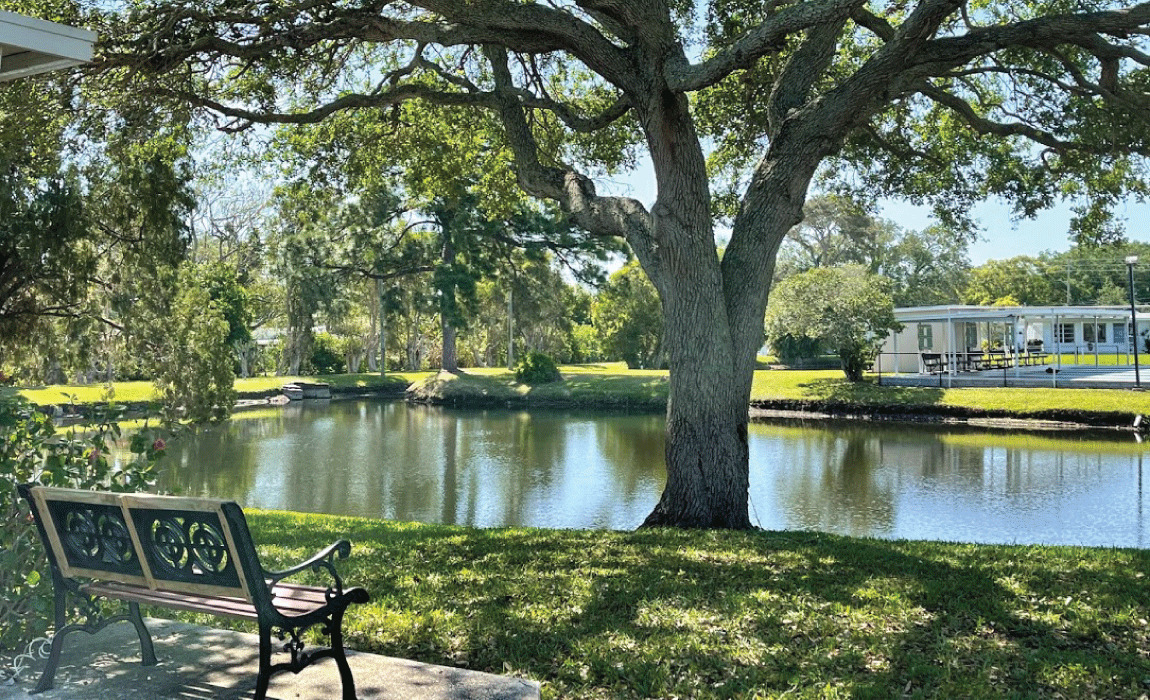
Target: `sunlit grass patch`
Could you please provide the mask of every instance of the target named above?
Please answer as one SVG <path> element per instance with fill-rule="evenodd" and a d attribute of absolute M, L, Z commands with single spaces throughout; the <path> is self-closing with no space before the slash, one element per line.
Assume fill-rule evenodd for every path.
<path fill-rule="evenodd" d="M 1146 692 L 1149 594 L 1144 577 L 1150 554 L 1140 550 L 1002 546 L 870 540 L 812 533 L 639 531 L 635 533 L 517 529 L 488 530 L 285 513 L 251 512 L 248 517 L 266 565 L 273 568 L 299 560 L 334 539 L 347 536 L 353 543 L 352 556 L 339 564 L 347 582 L 368 588 L 374 602 L 350 611 L 345 623 L 351 644 L 358 649 L 477 670 L 522 675 L 542 682 L 544 698 L 640 700 L 647 698 L 1046 698 L 1139 700 Z"/>

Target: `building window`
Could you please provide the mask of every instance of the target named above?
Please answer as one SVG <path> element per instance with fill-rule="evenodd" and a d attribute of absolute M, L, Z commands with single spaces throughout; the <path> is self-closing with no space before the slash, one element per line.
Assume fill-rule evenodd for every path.
<path fill-rule="evenodd" d="M 1106 324 L 1084 323 L 1083 328 L 1084 342 L 1091 343 L 1106 343 Z"/>
<path fill-rule="evenodd" d="M 929 350 L 933 349 L 933 327 L 929 324 L 918 324 L 917 328 L 918 338 L 918 344 L 919 350 Z"/>
<path fill-rule="evenodd" d="M 1056 342 L 1072 344 L 1075 342 L 1074 323 L 1065 323 L 1057 325 Z"/>
<path fill-rule="evenodd" d="M 965 331 L 965 344 L 968 349 L 976 349 L 979 347 L 978 334 L 978 328 L 976 323 L 964 323 Z"/>

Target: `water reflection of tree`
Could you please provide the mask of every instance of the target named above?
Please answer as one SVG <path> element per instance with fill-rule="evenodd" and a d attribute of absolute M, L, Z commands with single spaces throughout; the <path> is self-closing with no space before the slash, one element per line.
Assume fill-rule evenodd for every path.
<path fill-rule="evenodd" d="M 782 457 L 790 463 L 790 468 L 778 470 L 780 507 L 789 514 L 788 527 L 864 535 L 882 535 L 893 531 L 896 513 L 896 493 L 892 484 L 880 478 L 879 471 L 883 463 L 884 442 L 881 436 L 864 430 L 847 428 L 831 431 L 819 429 L 802 430 L 798 439 L 789 439 Z"/>
<path fill-rule="evenodd" d="M 597 441 L 605 463 L 612 470 L 610 487 L 616 489 L 627 498 L 650 493 L 651 486 L 654 481 L 656 498 L 665 480 L 664 450 L 665 446 L 665 418 L 660 414 L 639 416 L 617 416 L 597 421 Z"/>
<path fill-rule="evenodd" d="M 242 502 L 253 489 L 260 460 L 261 446 L 267 439 L 282 435 L 285 430 L 284 418 L 278 417 L 253 420 L 235 419 L 222 425 L 200 428 L 194 433 L 178 436 L 169 441 L 166 458 L 159 465 L 158 488 L 163 491 L 182 495 L 233 499 Z"/>

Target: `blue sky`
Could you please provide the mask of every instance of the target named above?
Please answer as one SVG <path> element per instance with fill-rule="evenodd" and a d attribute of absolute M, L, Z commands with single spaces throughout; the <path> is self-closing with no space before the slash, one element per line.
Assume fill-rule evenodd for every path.
<path fill-rule="evenodd" d="M 1073 214 L 1069 205 L 1063 204 L 1041 213 L 1034 219 L 1012 220 L 1009 206 L 989 200 L 976 207 L 973 213 L 983 229 L 982 239 L 970 246 L 969 253 L 972 264 L 979 265 L 991 259 L 1004 259 L 1021 255 L 1033 256 L 1045 251 L 1064 252 L 1070 248 L 1068 233 L 1070 220 Z M 890 200 L 883 202 L 880 215 L 907 229 L 921 230 L 932 223 L 928 209 Z M 1118 209 L 1117 215 L 1125 221 L 1127 238 L 1133 241 L 1150 242 L 1150 205 L 1133 203 Z"/>
<path fill-rule="evenodd" d="M 1009 207 L 999 202 L 987 201 L 975 208 L 974 215 L 983 230 L 982 239 L 971 244 L 969 248 L 970 261 L 974 265 L 980 265 L 992 259 L 998 260 L 1023 255 L 1033 256 L 1045 251 L 1063 252 L 1071 248 L 1068 236 L 1069 222 L 1073 214 L 1068 204 L 1060 205 L 1041 213 L 1033 220 L 1012 221 Z M 597 186 L 602 194 L 628 195 L 637 198 L 650 208 L 654 201 L 655 191 L 651 162 L 644 153 L 635 171 L 624 176 L 608 179 L 597 179 Z M 881 203 L 879 215 L 906 229 L 921 230 L 933 223 L 928 209 L 893 200 L 886 200 Z M 1132 203 L 1116 211 L 1119 217 L 1125 219 L 1127 239 L 1150 243 L 1150 204 Z"/>

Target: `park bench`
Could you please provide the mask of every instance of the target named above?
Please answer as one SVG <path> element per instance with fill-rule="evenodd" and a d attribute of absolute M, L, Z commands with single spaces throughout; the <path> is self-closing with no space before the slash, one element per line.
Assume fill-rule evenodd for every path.
<path fill-rule="evenodd" d="M 332 657 L 337 665 L 343 686 L 342 700 L 355 700 L 354 683 L 343 647 L 342 619 L 349 605 L 369 601 L 368 593 L 359 587 L 345 588 L 333 562 L 350 554 L 350 544 L 342 539 L 304 562 L 283 571 L 268 571 L 261 566 L 242 510 L 236 503 L 222 500 L 102 492 L 20 485 L 18 491 L 29 504 L 48 555 L 54 587 L 55 631 L 46 665 L 35 692 L 51 689 L 65 637 L 76 630 L 94 634 L 113 622 L 130 621 L 138 632 L 143 666 L 156 664 L 152 641 L 140 612 L 141 604 L 255 621 L 259 629 L 259 666 L 255 700 L 265 700 L 271 675 L 284 671 L 298 672 L 318 659 Z M 306 570 L 326 571 L 333 580 L 327 588 L 282 583 L 283 579 Z M 329 639 L 331 647 L 305 651 L 302 634 L 316 624 Z M 128 613 L 105 616 L 99 599 L 114 599 L 127 603 Z M 282 641 L 291 661 L 272 665 L 272 634 Z M 79 605 L 83 623 L 66 624 L 71 602 Z"/>

